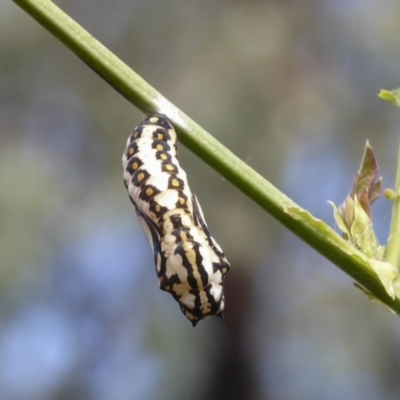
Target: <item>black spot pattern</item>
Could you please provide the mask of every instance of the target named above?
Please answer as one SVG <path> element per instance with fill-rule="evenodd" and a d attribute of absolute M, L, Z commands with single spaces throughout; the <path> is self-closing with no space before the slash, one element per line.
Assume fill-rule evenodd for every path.
<path fill-rule="evenodd" d="M 195 326 L 199 320 L 215 316 L 222 317 L 225 302 L 223 288 L 223 280 L 230 266 L 222 250 L 209 230 L 196 197 L 189 187 L 186 176 L 176 157 L 177 149 L 177 135 L 171 123 L 166 116 L 159 114 L 147 116 L 129 136 L 122 160 L 124 173 L 124 183 L 150 243 L 152 247 L 160 289 L 169 292 L 179 304 L 182 312 L 190 321 Z"/>

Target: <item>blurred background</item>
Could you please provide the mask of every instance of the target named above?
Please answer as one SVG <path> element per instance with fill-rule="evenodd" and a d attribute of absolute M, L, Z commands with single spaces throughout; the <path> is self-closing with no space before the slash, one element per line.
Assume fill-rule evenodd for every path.
<path fill-rule="evenodd" d="M 324 400 L 347 399 L 379 400 L 399 399 L 400 331 L 398 318 L 372 302 L 353 286 L 351 279 L 294 236 L 181 145 L 180 160 L 201 203 L 209 225 L 233 266 L 226 279 L 226 318 L 201 321 L 194 330 L 170 295 L 159 290 L 150 248 L 140 228 L 122 182 L 121 156 L 127 137 L 143 116 L 132 106 L 10 0 L 0 2 L 0 398 L 6 400 L 165 400 L 174 399 Z M 247 1 L 121 0 L 57 0 L 60 7 L 187 114 L 302 207 L 334 226 L 329 199 L 339 205 L 348 193 L 368 138 L 375 149 L 386 188 L 393 185 L 400 130 L 400 111 L 375 96 L 381 88 L 392 89 L 400 86 L 400 4 L 398 0 L 257 0 Z M 390 202 L 379 199 L 374 207 L 374 222 L 381 244 L 386 242 L 390 217 Z"/>

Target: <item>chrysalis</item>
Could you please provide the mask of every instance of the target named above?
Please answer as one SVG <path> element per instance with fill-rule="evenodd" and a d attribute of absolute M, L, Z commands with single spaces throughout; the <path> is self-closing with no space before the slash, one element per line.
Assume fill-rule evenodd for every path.
<path fill-rule="evenodd" d="M 208 318 L 213 315 L 222 317 L 224 306 L 223 280 L 230 267 L 221 248 L 208 229 L 198 201 L 188 184 L 186 174 L 180 166 L 176 157 L 177 147 L 177 135 L 170 121 L 164 115 L 156 114 L 145 118 L 135 129 L 129 137 L 122 159 L 124 174 L 124 182 L 143 229 L 152 247 L 160 289 L 169 292 L 179 304 L 183 313 L 195 326 L 199 320 Z"/>

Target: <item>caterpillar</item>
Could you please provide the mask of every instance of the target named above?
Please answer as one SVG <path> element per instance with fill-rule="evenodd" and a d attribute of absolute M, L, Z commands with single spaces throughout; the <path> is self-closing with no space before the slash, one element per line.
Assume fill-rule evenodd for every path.
<path fill-rule="evenodd" d="M 170 293 L 178 303 L 182 312 L 194 326 L 201 320 L 214 316 L 222 317 L 225 303 L 223 284 L 224 278 L 230 267 L 223 251 L 207 227 L 202 210 L 196 196 L 189 187 L 186 174 L 177 160 L 177 135 L 170 121 L 162 114 L 148 115 L 134 130 L 129 137 L 122 159 L 124 183 L 141 225 L 152 248 L 160 289 Z"/>

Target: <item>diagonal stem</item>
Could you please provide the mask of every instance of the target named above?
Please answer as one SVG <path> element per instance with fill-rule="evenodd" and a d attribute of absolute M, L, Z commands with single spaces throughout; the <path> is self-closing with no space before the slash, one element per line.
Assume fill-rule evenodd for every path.
<path fill-rule="evenodd" d="M 166 114 L 176 128 L 181 142 L 270 214 L 317 251 L 331 261 L 354 279 L 381 301 L 400 314 L 400 299 L 390 297 L 379 280 L 371 265 L 371 261 L 342 238 L 328 226 L 301 208 L 216 140 L 153 88 L 54 4 L 49 0 L 13 0 L 15 2 L 62 42 L 91 68 L 135 106 L 144 112 L 157 112 Z"/>

